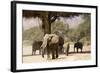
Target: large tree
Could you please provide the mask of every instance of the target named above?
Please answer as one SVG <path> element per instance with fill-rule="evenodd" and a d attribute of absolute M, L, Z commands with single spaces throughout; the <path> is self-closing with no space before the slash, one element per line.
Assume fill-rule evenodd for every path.
<path fill-rule="evenodd" d="M 73 12 L 75 13 L 71 12 L 58 12 L 44 11 L 37 11 L 27 10 L 23 10 L 23 17 L 29 18 L 30 17 L 35 17 L 33 18 L 38 17 L 42 20 L 42 29 L 44 30 L 44 34 L 49 33 L 50 35 L 51 31 L 51 24 L 57 19 L 59 19 L 59 17 L 67 17 L 65 18 L 70 17 L 72 17 L 80 14 L 84 14 L 82 13 L 77 13 Z"/>

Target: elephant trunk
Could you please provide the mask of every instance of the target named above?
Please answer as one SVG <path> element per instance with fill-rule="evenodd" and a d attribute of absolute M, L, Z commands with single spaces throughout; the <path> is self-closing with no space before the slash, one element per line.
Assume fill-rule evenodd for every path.
<path fill-rule="evenodd" d="M 44 58 L 45 49 L 47 46 L 47 39 L 46 37 L 43 41 L 43 42 L 40 48 L 42 49 L 42 57 Z"/>
<path fill-rule="evenodd" d="M 45 49 L 43 45 L 40 47 L 42 52 L 42 57 L 44 58 Z"/>
<path fill-rule="evenodd" d="M 42 56 L 44 59 L 44 49 L 42 49 Z"/>

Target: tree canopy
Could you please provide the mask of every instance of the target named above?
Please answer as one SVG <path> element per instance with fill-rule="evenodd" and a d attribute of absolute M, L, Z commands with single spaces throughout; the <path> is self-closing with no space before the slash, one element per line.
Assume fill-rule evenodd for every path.
<path fill-rule="evenodd" d="M 44 34 L 47 33 L 51 33 L 51 24 L 57 19 L 59 19 L 59 17 L 67 17 L 65 18 L 69 17 L 78 16 L 80 14 L 84 14 L 84 13 L 70 12 L 60 12 L 46 11 L 37 11 L 27 10 L 23 10 L 23 17 L 29 18 L 30 17 L 35 17 L 33 18 L 38 17 L 42 20 L 42 29 L 44 30 Z M 87 12 L 87 14 L 88 14 L 88 13 Z"/>

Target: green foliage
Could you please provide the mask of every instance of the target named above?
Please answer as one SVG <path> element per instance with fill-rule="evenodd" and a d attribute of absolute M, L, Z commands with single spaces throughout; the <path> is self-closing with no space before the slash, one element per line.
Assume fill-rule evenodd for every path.
<path fill-rule="evenodd" d="M 25 42 L 29 44 L 30 42 L 30 44 L 35 40 L 39 41 L 37 40 L 42 40 L 43 36 L 43 34 L 42 30 L 38 27 L 33 27 L 27 30 L 23 31 L 23 42 Z"/>
<path fill-rule="evenodd" d="M 82 37 L 86 36 L 90 36 L 91 32 L 91 27 L 90 23 L 91 25 L 90 21 L 90 17 L 88 15 L 86 18 L 85 16 L 85 19 L 84 23 L 80 24 L 80 25 L 77 30 L 81 31 L 80 32 L 80 36 Z"/>
<path fill-rule="evenodd" d="M 84 18 L 84 22 L 80 24 L 79 25 L 78 27 L 74 29 L 74 28 L 69 30 L 68 35 L 71 41 L 77 41 L 78 40 L 83 42 L 86 41 L 90 41 L 91 39 L 91 24 L 90 15 L 86 15 L 88 16 L 84 16 L 83 20 Z"/>
<path fill-rule="evenodd" d="M 56 33 L 54 32 L 58 31 L 62 32 L 62 35 L 66 38 L 68 38 L 64 40 L 67 41 L 74 42 L 78 40 L 79 40 L 85 43 L 86 42 L 90 43 L 91 39 L 91 24 L 90 15 L 86 15 L 88 16 L 84 15 L 83 20 L 84 18 L 84 22 L 78 25 L 77 27 L 73 28 L 68 28 L 71 26 L 69 25 L 66 24 L 66 25 L 62 22 L 58 20 L 58 21 L 53 22 L 51 25 L 51 33 Z M 39 28 L 41 27 L 33 27 L 27 30 L 23 31 L 23 41 L 26 41 L 26 39 L 28 43 L 32 43 L 32 41 L 37 40 L 42 40 L 43 38 L 44 32 Z"/>
<path fill-rule="evenodd" d="M 64 22 L 58 21 L 57 21 L 51 24 L 51 33 L 53 33 L 57 31 L 61 31 L 62 32 L 66 31 L 66 26 L 62 23 Z"/>

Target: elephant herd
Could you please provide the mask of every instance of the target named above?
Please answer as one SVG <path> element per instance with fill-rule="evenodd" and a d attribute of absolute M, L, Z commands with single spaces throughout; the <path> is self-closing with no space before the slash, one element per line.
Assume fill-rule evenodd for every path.
<path fill-rule="evenodd" d="M 36 54 L 36 50 L 39 50 L 39 54 L 43 55 L 42 56 L 43 58 L 45 54 L 47 54 L 47 58 L 50 58 L 50 53 L 52 55 L 52 59 L 55 59 L 59 57 L 59 54 L 64 54 L 65 52 L 68 57 L 70 46 L 69 42 L 66 46 L 67 46 L 65 51 L 64 52 L 65 47 L 63 47 L 64 43 L 64 38 L 55 34 L 45 34 L 45 36 L 44 36 L 42 41 L 34 41 L 32 44 L 32 56 L 34 54 L 35 55 Z M 82 53 L 83 46 L 82 42 L 78 42 L 74 43 L 74 53 L 76 48 L 77 50 L 78 53 L 78 48 L 79 50 L 80 48 Z"/>

